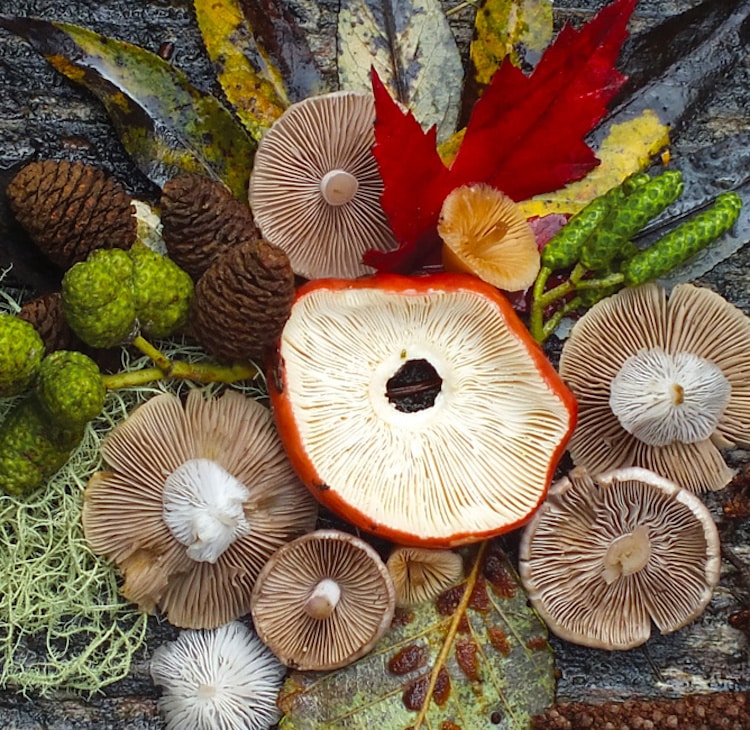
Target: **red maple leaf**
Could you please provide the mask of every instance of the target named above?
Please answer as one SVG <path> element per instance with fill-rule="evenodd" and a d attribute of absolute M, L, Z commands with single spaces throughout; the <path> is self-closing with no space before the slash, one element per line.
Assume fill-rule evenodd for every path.
<path fill-rule="evenodd" d="M 579 30 L 566 24 L 544 54 L 532 73 L 528 76 L 505 59 L 472 111 L 461 146 L 451 167 L 445 167 L 437 152 L 435 127 L 425 133 L 411 112 L 404 110 L 394 101 L 373 68 L 372 81 L 376 112 L 374 154 L 385 186 L 381 201 L 400 247 L 389 252 L 367 251 L 363 261 L 381 271 L 408 272 L 430 257 L 441 246 L 436 230 L 440 210 L 447 194 L 458 186 L 476 183 L 490 183 L 517 201 L 557 189 L 584 176 L 600 162 L 584 138 L 605 115 L 607 105 L 626 79 L 613 67 L 627 34 L 626 26 L 638 0 L 614 0 Z"/>

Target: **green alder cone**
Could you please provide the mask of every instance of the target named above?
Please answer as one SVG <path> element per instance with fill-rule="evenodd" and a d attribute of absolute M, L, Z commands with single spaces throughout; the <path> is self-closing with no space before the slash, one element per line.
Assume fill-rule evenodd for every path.
<path fill-rule="evenodd" d="M 92 359 L 80 352 L 60 350 L 49 354 L 43 359 L 36 380 L 36 396 L 45 414 L 55 425 L 67 429 L 82 429 L 87 422 L 95 418 L 101 413 L 106 395 L 106 389 L 97 365 Z"/>
<path fill-rule="evenodd" d="M 42 338 L 31 324 L 9 313 L 0 313 L 0 397 L 8 397 L 18 395 L 22 393 L 31 386 L 44 356 L 45 348 Z"/>
<path fill-rule="evenodd" d="M 89 346 L 100 348 L 112 347 L 128 340 L 135 333 L 136 319 L 136 302 L 133 286 L 134 265 L 127 252 L 119 249 L 99 249 L 92 252 L 84 262 L 77 263 L 65 273 L 62 284 L 63 311 L 70 327 Z"/>
<path fill-rule="evenodd" d="M 608 266 L 611 261 L 618 257 L 622 247 L 652 219 L 678 198 L 684 187 L 681 173 L 677 171 L 668 171 L 646 182 L 638 182 L 620 204 L 613 205 L 612 212 L 591 237 L 585 242 L 581 255 L 581 263 L 588 269 L 599 270 Z"/>
<path fill-rule="evenodd" d="M 147 337 L 160 338 L 167 337 L 186 325 L 194 288 L 192 278 L 171 259 L 161 255 L 144 244 L 136 243 L 131 248 L 129 252 L 134 268 L 134 283 L 136 314 L 141 332 Z"/>
<path fill-rule="evenodd" d="M 46 418 L 35 396 L 31 395 L 17 405 L 0 425 L 0 488 L 10 495 L 16 497 L 26 497 L 44 485 L 48 478 L 64 465 L 83 437 L 83 429 L 64 429 L 56 427 Z"/>
<path fill-rule="evenodd" d="M 637 286 L 664 275 L 705 248 L 733 226 L 740 214 L 742 203 L 741 197 L 732 191 L 718 195 L 712 207 L 700 213 L 671 231 L 653 244 L 628 260 L 622 268 L 625 284 L 629 286 Z"/>

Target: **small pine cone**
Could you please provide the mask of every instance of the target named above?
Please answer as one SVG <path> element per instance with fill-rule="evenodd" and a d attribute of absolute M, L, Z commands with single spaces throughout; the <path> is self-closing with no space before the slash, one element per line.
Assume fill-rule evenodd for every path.
<path fill-rule="evenodd" d="M 230 362 L 262 361 L 269 348 L 277 340 L 290 313 L 294 292 L 294 276 L 286 253 L 281 249 L 261 239 L 246 241 L 225 250 L 206 271 L 197 283 L 192 304 L 190 319 L 192 333 L 201 345 L 219 361 Z"/>
<path fill-rule="evenodd" d="M 137 222 L 132 201 L 122 185 L 100 169 L 78 162 L 48 160 L 30 163 L 21 169 L 9 183 L 7 193 L 10 205 L 17 219 L 40 249 L 54 263 L 64 270 L 85 259 L 92 250 L 99 248 L 129 248 L 136 238 Z"/>
<path fill-rule="evenodd" d="M 235 198 L 225 186 L 205 176 L 187 173 L 177 176 L 164 185 L 161 198 L 163 237 L 170 257 L 196 281 L 224 249 L 249 239 L 257 239 L 259 235 L 248 206 Z"/>
<path fill-rule="evenodd" d="M 78 346 L 80 342 L 68 325 L 63 313 L 61 292 L 50 292 L 30 300 L 23 305 L 17 316 L 33 325 L 43 340 L 46 353 L 64 349 L 72 349 Z"/>

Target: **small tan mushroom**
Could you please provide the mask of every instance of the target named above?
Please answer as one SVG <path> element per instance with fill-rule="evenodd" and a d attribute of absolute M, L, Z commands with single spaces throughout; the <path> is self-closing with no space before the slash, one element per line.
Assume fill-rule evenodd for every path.
<path fill-rule="evenodd" d="M 560 373 L 578 400 L 579 416 L 569 447 L 574 462 L 594 474 L 625 466 L 642 466 L 694 492 L 723 488 L 732 477 L 719 449 L 731 445 L 750 447 L 750 319 L 712 290 L 687 284 L 675 287 L 670 297 L 654 283 L 633 289 L 627 288 L 593 306 L 576 324 L 564 346 L 560 360 Z"/>
<path fill-rule="evenodd" d="M 295 475 L 280 443 L 269 411 L 259 403 L 234 391 L 206 399 L 198 389 L 189 392 L 184 408 L 179 397 L 164 392 L 141 405 L 106 437 L 101 453 L 110 470 L 93 474 L 84 493 L 83 526 L 90 548 L 116 562 L 125 577 L 122 594 L 148 613 L 159 606 L 173 625 L 185 628 L 215 628 L 249 612 L 252 586 L 264 563 L 280 545 L 314 528 L 318 506 Z"/>
<path fill-rule="evenodd" d="M 460 555 L 450 550 L 433 549 L 404 546 L 396 546 L 391 552 L 386 564 L 394 584 L 396 595 L 396 606 L 401 607 L 413 606 L 434 599 L 443 591 L 459 582 L 463 576 L 463 561 Z"/>
<path fill-rule="evenodd" d="M 329 670 L 347 665 L 369 652 L 390 625 L 395 609 L 395 590 L 386 566 L 372 547 L 353 535 L 335 530 L 319 530 L 298 538 L 278 550 L 259 574 L 252 596 L 252 614 L 257 633 L 284 664 L 303 670 Z"/>
<path fill-rule="evenodd" d="M 374 100 L 371 94 L 342 91 L 308 98 L 289 107 L 262 138 L 255 157 L 249 190 L 249 201 L 257 224 L 266 240 L 286 250 L 295 273 L 306 278 L 335 277 L 353 278 L 374 271 L 362 263 L 362 256 L 369 248 L 385 251 L 395 247 L 396 243 L 380 203 L 383 185 L 371 148 L 374 142 Z"/>
<path fill-rule="evenodd" d="M 534 234 L 520 208 L 513 200 L 497 189 L 485 184 L 478 184 L 458 187 L 447 196 L 443 204 L 438 225 L 438 232 L 444 243 L 442 250 L 443 265 L 446 270 L 473 273 L 492 285 L 507 291 L 523 290 L 532 285 L 540 268 L 540 256 Z"/>
<path fill-rule="evenodd" d="M 652 620 L 663 634 L 672 632 L 688 624 L 703 612 L 719 579 L 720 563 L 719 534 L 710 513 L 697 496 L 644 469 L 633 467 L 614 471 L 593 479 L 580 467 L 551 487 L 547 500 L 524 529 L 519 552 L 519 572 L 531 602 L 555 634 L 571 642 L 604 649 L 630 649 L 649 640 Z"/>

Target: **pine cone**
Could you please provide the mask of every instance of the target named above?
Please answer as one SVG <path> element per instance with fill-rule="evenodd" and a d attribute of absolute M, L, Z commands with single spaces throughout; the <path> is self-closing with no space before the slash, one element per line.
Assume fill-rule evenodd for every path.
<path fill-rule="evenodd" d="M 585 703 L 560 703 L 550 708 L 543 714 L 533 718 L 531 727 L 535 730 L 604 730 L 608 728 L 624 730 L 745 730 L 750 727 L 750 692 L 717 692 L 716 693 L 690 695 L 677 699 L 643 700 L 629 700 L 598 705 Z"/>
<path fill-rule="evenodd" d="M 260 237 L 247 204 L 238 201 L 225 186 L 209 178 L 196 174 L 182 174 L 164 184 L 161 198 L 163 237 L 170 257 L 196 281 L 223 250 L 246 240 Z"/>
<path fill-rule="evenodd" d="M 7 192 L 10 205 L 17 219 L 40 249 L 54 264 L 65 269 L 86 258 L 91 251 L 98 248 L 128 248 L 136 239 L 137 224 L 131 199 L 121 184 L 99 169 L 77 162 L 47 160 L 30 163 L 21 169 L 8 185 Z"/>
<path fill-rule="evenodd" d="M 61 292 L 51 292 L 32 299 L 23 305 L 17 316 L 33 325 L 43 340 L 46 354 L 63 349 L 74 349 L 80 343 L 68 325 L 63 313 Z"/>
<path fill-rule="evenodd" d="M 294 290 L 294 276 L 286 253 L 281 249 L 261 239 L 245 241 L 225 250 L 206 271 L 197 283 L 190 316 L 192 332 L 201 345 L 218 360 L 228 362 L 262 361 L 269 347 L 276 341 L 290 313 Z"/>

